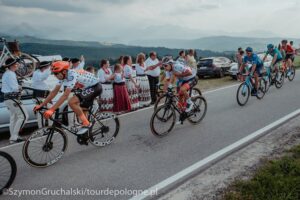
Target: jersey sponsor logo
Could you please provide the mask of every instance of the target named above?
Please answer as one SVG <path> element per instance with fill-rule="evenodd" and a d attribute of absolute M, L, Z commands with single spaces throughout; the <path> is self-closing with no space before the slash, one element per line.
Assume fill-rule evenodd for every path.
<path fill-rule="evenodd" d="M 91 95 L 89 94 L 93 94 L 94 93 L 94 89 L 92 88 L 88 88 L 90 89 L 85 89 L 87 90 L 82 91 L 81 95 L 85 97 Z"/>

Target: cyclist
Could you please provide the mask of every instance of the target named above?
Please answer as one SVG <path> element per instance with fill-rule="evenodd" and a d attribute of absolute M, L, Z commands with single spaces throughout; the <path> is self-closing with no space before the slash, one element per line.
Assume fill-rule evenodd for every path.
<path fill-rule="evenodd" d="M 55 88 L 53 89 L 47 97 L 44 102 L 39 105 L 35 106 L 34 111 L 38 110 L 42 107 L 48 104 L 57 94 L 62 86 L 65 86 L 66 88 L 63 94 L 53 106 L 44 113 L 44 118 L 49 119 L 53 114 L 62 104 L 69 96 L 73 89 L 81 89 L 81 92 L 77 92 L 68 100 L 68 104 L 82 122 L 82 126 L 77 135 L 85 134 L 89 129 L 91 124 L 84 113 L 82 108 L 88 108 L 93 105 L 93 101 L 97 96 L 101 95 L 102 89 L 101 85 L 96 77 L 92 74 L 86 71 L 82 70 L 78 70 L 70 69 L 70 63 L 63 61 L 57 61 L 52 64 L 52 68 L 51 70 L 56 77 L 59 81 Z"/>
<path fill-rule="evenodd" d="M 292 68 L 294 57 L 294 50 L 290 44 L 289 45 L 287 40 L 282 40 L 282 43 L 281 41 L 282 48 L 285 52 L 286 53 L 285 60 L 288 71 L 287 77 L 288 76 L 289 76 L 291 72 L 289 70 L 291 66 Z"/>
<path fill-rule="evenodd" d="M 165 70 L 170 73 L 178 79 L 179 88 L 179 93 L 180 101 L 182 102 L 186 102 L 187 104 L 185 112 L 189 112 L 191 111 L 193 107 L 193 103 L 190 96 L 189 95 L 188 91 L 190 90 L 192 84 L 193 84 L 196 74 L 192 73 L 192 69 L 189 67 L 184 65 L 179 62 L 174 62 L 174 60 L 173 59 L 169 57 L 165 57 L 162 62 L 163 65 Z"/>
<path fill-rule="evenodd" d="M 269 44 L 268 43 L 267 48 L 268 49 L 262 61 L 264 62 L 268 55 L 271 55 L 273 58 L 270 66 L 273 72 L 275 69 L 275 71 L 279 70 L 279 68 L 281 65 L 281 63 L 283 59 L 282 55 L 277 47 L 276 49 L 273 44 Z M 271 83 L 272 85 L 272 82 Z"/>
<path fill-rule="evenodd" d="M 260 74 L 261 76 L 261 71 L 263 67 L 263 63 L 261 59 L 259 58 L 257 54 L 253 53 L 253 49 L 251 47 L 247 47 L 246 50 L 246 55 L 243 59 L 243 63 L 241 66 L 240 70 L 239 71 L 239 75 L 243 71 L 246 66 L 246 65 L 250 64 L 251 66 L 249 70 L 251 76 L 254 76 L 255 80 L 255 86 L 253 90 L 252 92 L 251 90 L 252 95 L 256 96 L 258 91 L 258 81 Z"/>

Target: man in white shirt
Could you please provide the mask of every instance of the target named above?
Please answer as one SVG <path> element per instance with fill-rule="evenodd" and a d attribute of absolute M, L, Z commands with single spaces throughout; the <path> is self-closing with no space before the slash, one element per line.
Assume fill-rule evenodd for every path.
<path fill-rule="evenodd" d="M 16 75 L 15 71 L 18 70 L 19 66 L 20 65 L 16 59 L 12 58 L 8 58 L 5 63 L 4 67 L 7 68 L 5 73 L 3 74 L 2 79 L 2 85 L 1 92 L 4 93 L 4 103 L 7 107 L 10 113 L 10 139 L 9 139 L 11 144 L 20 142 L 24 141 L 19 135 L 20 130 L 23 128 L 28 118 L 28 114 L 26 110 L 22 104 L 21 105 L 20 98 L 21 86 L 19 86 Z"/>
<path fill-rule="evenodd" d="M 145 73 L 148 77 L 150 87 L 151 97 L 151 104 L 153 104 L 156 102 L 157 96 L 157 84 L 159 83 L 160 69 L 161 63 L 157 58 L 156 52 L 150 52 L 150 56 L 149 57 L 145 62 L 145 64 L 146 68 Z"/>
<path fill-rule="evenodd" d="M 75 58 L 71 59 L 72 67 L 72 69 L 78 70 L 83 69 L 85 64 L 85 60 L 82 54 L 80 58 L 81 59 Z"/>
<path fill-rule="evenodd" d="M 50 66 L 51 66 L 51 62 L 49 61 L 44 61 L 40 63 L 40 64 L 37 68 L 37 70 L 33 73 L 32 80 L 32 88 L 34 89 L 33 93 L 33 97 L 37 99 L 37 102 L 35 103 L 39 104 L 49 95 L 50 91 L 49 92 L 49 87 L 46 83 L 46 81 L 49 77 L 51 73 Z M 45 126 L 46 122 L 43 117 L 42 114 L 37 112 L 38 127 L 41 128 L 44 126 Z M 48 120 L 48 125 L 52 123 L 50 122 L 52 121 Z"/>

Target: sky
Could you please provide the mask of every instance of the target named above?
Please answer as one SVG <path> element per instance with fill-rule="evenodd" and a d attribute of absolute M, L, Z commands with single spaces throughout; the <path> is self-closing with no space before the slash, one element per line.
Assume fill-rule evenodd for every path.
<path fill-rule="evenodd" d="M 14 32 L 14 34 L 25 34 L 47 38 L 56 39 L 91 40 L 128 43 L 135 40 L 167 38 L 191 39 L 208 36 L 223 35 L 235 36 L 272 37 L 299 38 L 300 26 L 298 26 L 300 18 L 300 0 L 0 0 L 0 32 Z"/>

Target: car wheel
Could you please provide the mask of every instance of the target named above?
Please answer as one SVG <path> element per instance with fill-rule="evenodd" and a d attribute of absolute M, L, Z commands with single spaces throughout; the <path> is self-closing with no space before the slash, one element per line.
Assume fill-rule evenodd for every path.
<path fill-rule="evenodd" d="M 217 76 L 219 77 L 217 78 L 221 78 L 224 77 L 224 74 L 222 70 L 219 71 Z"/>

